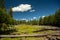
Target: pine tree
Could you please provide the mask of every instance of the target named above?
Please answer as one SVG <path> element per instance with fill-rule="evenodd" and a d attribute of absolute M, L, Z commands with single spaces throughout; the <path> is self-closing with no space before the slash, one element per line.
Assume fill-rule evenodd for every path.
<path fill-rule="evenodd" d="M 9 14 L 12 19 L 13 16 L 12 11 L 12 7 L 10 7 L 9 10 Z"/>
<path fill-rule="evenodd" d="M 56 11 L 55 16 L 55 22 L 56 24 L 54 25 L 59 26 L 60 26 L 60 9 Z"/>
<path fill-rule="evenodd" d="M 5 0 L 0 0 L 0 8 L 2 8 L 3 10 L 4 6 Z"/>

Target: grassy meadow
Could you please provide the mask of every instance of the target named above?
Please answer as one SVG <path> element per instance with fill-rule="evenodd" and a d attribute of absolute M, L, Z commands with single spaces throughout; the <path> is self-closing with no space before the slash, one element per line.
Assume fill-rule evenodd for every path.
<path fill-rule="evenodd" d="M 14 34 L 20 35 L 25 34 L 42 34 L 49 33 L 49 34 L 53 32 L 50 30 L 43 31 L 39 32 L 33 32 L 37 30 L 42 30 L 44 27 L 36 25 L 27 25 L 23 24 L 21 25 L 17 25 L 15 26 L 16 30 L 17 31 L 10 34 Z"/>
<path fill-rule="evenodd" d="M 33 34 L 52 34 L 53 33 L 52 30 L 48 30 L 39 32 L 35 32 L 33 31 L 40 30 L 44 29 L 44 27 L 36 25 L 28 25 L 22 24 L 20 25 L 15 25 L 16 30 L 17 31 L 10 34 L 13 35 L 21 35 L 28 34 L 26 35 Z M 44 37 L 30 37 L 24 38 L 26 37 L 22 37 L 18 38 L 1 38 L 1 40 L 44 40 Z"/>

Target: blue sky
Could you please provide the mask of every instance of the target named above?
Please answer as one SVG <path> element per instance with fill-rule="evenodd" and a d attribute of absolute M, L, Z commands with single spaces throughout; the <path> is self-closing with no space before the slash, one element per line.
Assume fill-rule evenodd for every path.
<path fill-rule="evenodd" d="M 56 10 L 60 8 L 60 0 L 5 0 L 5 6 L 7 10 L 9 9 L 10 5 L 15 11 L 13 11 L 13 17 L 15 19 L 21 20 L 21 19 L 27 19 L 28 20 L 29 19 L 37 18 L 38 19 L 39 17 L 41 17 L 41 16 L 46 16 L 51 14 L 54 14 Z M 21 10 L 14 9 L 17 8 L 19 5 Z M 28 8 L 25 7 L 25 8 L 21 8 L 24 7 L 24 4 L 26 6 L 29 5 Z M 21 7 L 22 4 L 23 6 Z M 27 5 L 26 5 L 27 4 Z M 18 8 L 19 9 L 19 8 Z M 30 8 L 30 9 L 29 9 Z"/>

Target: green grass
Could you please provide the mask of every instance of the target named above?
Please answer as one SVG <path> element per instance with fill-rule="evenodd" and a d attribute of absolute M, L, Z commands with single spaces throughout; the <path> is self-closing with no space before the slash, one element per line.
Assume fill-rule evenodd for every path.
<path fill-rule="evenodd" d="M 33 32 L 33 31 L 42 29 L 42 27 L 39 27 L 31 25 L 17 25 L 16 28 L 17 32 L 11 33 L 14 34 L 32 34 Z"/>
<path fill-rule="evenodd" d="M 51 34 L 53 32 L 50 30 L 43 31 L 41 32 L 37 32 L 35 33 L 32 31 L 41 30 L 44 28 L 40 26 L 38 28 L 38 25 L 27 25 L 23 24 L 21 25 L 17 25 L 15 26 L 17 31 L 18 32 L 14 32 L 10 34 L 16 34 L 20 35 L 25 34 L 43 34 L 48 33 L 46 34 Z"/>
<path fill-rule="evenodd" d="M 21 25 L 17 25 L 15 26 L 17 31 L 10 34 L 22 35 L 25 34 L 43 34 L 47 33 L 48 34 L 52 34 L 52 30 L 48 30 L 39 32 L 34 33 L 33 31 L 38 30 L 42 30 L 43 28 L 43 27 L 36 25 L 27 25 L 23 24 Z M 46 40 L 42 37 L 31 37 L 23 38 L 25 37 L 21 37 L 19 38 L 1 38 L 0 40 L 26 40 L 24 39 L 29 40 Z"/>

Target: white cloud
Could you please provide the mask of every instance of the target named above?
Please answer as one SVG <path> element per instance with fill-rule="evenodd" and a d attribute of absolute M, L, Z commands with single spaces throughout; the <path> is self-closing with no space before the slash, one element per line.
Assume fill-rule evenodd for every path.
<path fill-rule="evenodd" d="M 38 19 L 35 17 L 31 18 L 33 19 L 29 19 L 31 20 Z"/>
<path fill-rule="evenodd" d="M 36 17 L 33 17 L 33 19 L 36 19 Z"/>
<path fill-rule="evenodd" d="M 12 11 L 15 12 L 20 12 L 18 11 L 22 12 L 27 11 L 32 9 L 31 5 L 27 4 L 20 4 L 19 6 L 15 7 L 12 8 Z"/>
<path fill-rule="evenodd" d="M 45 16 L 42 16 L 43 19 Z"/>
<path fill-rule="evenodd" d="M 44 17 L 46 16 L 41 16 Z"/>
<path fill-rule="evenodd" d="M 30 12 L 35 12 L 35 10 L 30 10 Z"/>
<path fill-rule="evenodd" d="M 33 20 L 32 18 L 31 20 Z"/>

